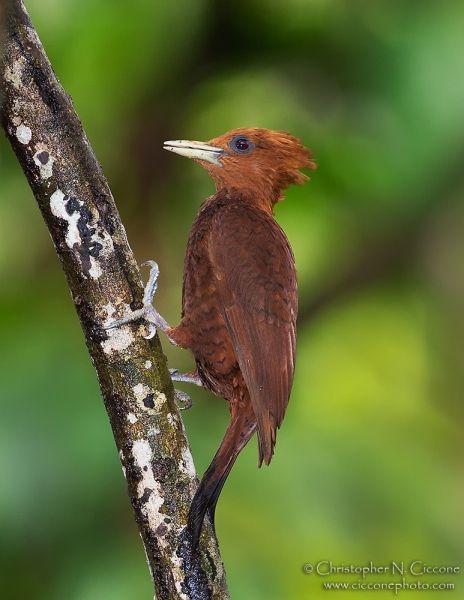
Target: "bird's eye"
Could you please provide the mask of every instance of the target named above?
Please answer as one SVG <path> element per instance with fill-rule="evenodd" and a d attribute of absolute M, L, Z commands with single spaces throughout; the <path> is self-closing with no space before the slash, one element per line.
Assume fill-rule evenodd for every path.
<path fill-rule="evenodd" d="M 247 151 L 249 148 L 249 141 L 245 138 L 240 138 L 235 141 L 235 148 L 240 151 Z"/>
<path fill-rule="evenodd" d="M 254 144 L 247 138 L 243 136 L 238 136 L 232 139 L 229 145 L 234 152 L 241 154 L 245 154 L 249 152 L 254 148 Z"/>

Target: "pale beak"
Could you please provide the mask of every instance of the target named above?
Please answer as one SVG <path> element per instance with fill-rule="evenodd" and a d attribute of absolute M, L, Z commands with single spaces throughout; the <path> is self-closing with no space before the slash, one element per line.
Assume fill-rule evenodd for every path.
<path fill-rule="evenodd" d="M 202 142 L 185 140 L 164 141 L 164 149 L 168 150 L 177 154 L 198 160 L 205 161 L 221 167 L 223 166 L 218 158 L 226 153 L 222 148 L 216 147 Z"/>

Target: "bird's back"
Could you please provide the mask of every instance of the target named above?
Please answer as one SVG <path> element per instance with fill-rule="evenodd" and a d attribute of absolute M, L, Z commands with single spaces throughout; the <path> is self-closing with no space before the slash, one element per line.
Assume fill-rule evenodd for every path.
<path fill-rule="evenodd" d="M 297 309 L 297 280 L 292 251 L 284 233 L 272 216 L 253 204 L 252 199 L 245 193 L 232 190 L 219 193 L 205 201 L 191 228 L 184 266 L 183 299 L 183 316 L 180 325 L 175 329 L 174 337 L 181 347 L 192 348 L 200 377 L 208 388 L 218 395 L 232 401 L 243 395 L 244 387 L 248 390 L 258 425 L 260 461 L 270 462 L 275 442 L 275 430 L 281 424 L 289 398 L 293 377 L 295 357 L 295 325 Z"/>

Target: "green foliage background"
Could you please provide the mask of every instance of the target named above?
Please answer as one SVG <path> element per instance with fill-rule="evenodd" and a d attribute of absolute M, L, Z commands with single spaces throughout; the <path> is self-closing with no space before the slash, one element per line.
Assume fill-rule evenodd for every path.
<path fill-rule="evenodd" d="M 72 97 L 89 138 L 109 180 L 138 261 L 157 259 L 162 270 L 156 307 L 172 325 L 179 321 L 183 254 L 189 227 L 202 200 L 213 192 L 212 182 L 197 164 L 161 150 L 163 140 L 185 138 L 207 140 L 239 125 L 289 130 L 313 149 L 319 167 L 306 187 L 290 189 L 276 213 L 294 248 L 301 281 L 298 362 L 293 394 L 271 466 L 258 471 L 255 440 L 242 453 L 222 493 L 217 512 L 217 527 L 232 597 L 243 600 L 327 598 L 326 581 L 358 581 L 359 575 L 322 577 L 304 574 L 302 565 L 330 559 L 337 565 L 423 561 L 429 565 L 463 566 L 463 471 L 464 191 L 464 3 L 460 0 L 237 0 L 230 2 L 207 0 L 25 0 L 30 14 L 61 82 Z M 152 598 L 152 588 L 96 379 L 50 239 L 12 152 L 2 136 L 0 140 L 0 531 L 1 597 L 10 600 L 118 600 Z M 184 416 L 198 471 L 203 473 L 217 448 L 228 419 L 227 404 L 205 392 L 189 389 L 196 404 Z M 407 578 L 408 582 L 454 582 L 454 598 L 464 598 L 463 576 L 427 576 Z M 171 347 L 162 340 L 172 366 L 188 370 L 193 365 L 187 353 Z M 408 598 L 429 598 L 446 592 L 408 592 Z M 370 576 L 366 581 L 397 581 L 401 578 Z M 377 598 L 381 592 L 363 591 L 361 598 Z M 344 598 L 347 592 L 330 592 L 330 598 Z"/>

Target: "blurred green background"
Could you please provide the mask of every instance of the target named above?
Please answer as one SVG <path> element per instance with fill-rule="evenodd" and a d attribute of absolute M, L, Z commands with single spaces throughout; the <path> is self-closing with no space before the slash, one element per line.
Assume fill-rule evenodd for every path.
<path fill-rule="evenodd" d="M 418 559 L 428 564 L 464 567 L 463 534 L 464 244 L 464 3 L 460 0 L 237 0 L 225 3 L 212 0 L 25 0 L 30 14 L 57 74 L 72 100 L 111 186 L 138 261 L 156 258 L 162 270 L 156 306 L 171 325 L 179 322 L 183 255 L 189 228 L 201 202 L 214 191 L 212 182 L 197 164 L 161 150 L 164 139 L 209 139 L 240 125 L 288 130 L 313 149 L 319 167 L 309 184 L 289 190 L 276 215 L 294 247 L 300 280 L 297 371 L 293 394 L 271 466 L 258 471 L 255 439 L 242 453 L 224 489 L 217 509 L 217 528 L 232 598 L 246 600 L 345 598 L 347 593 L 323 591 L 325 581 L 359 581 L 359 575 L 322 577 L 303 573 L 303 565 L 329 559 L 337 565 L 382 565 Z M 29 188 L 4 137 L 0 135 L 0 533 L 1 597 L 10 600 L 119 600 L 152 598 L 152 587 L 97 382 L 59 265 Z M 189 389 L 195 405 L 184 417 L 198 472 L 203 473 L 215 452 L 229 419 L 226 403 L 199 389 Z M 407 577 L 409 583 L 455 583 L 453 598 L 464 598 L 463 575 Z M 187 352 L 172 348 L 161 336 L 171 365 L 185 370 L 193 366 Z M 407 597 L 436 597 L 447 592 L 407 592 Z M 365 591 L 348 597 L 378 598 L 381 593 Z M 371 575 L 366 582 L 399 580 Z"/>

